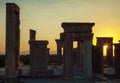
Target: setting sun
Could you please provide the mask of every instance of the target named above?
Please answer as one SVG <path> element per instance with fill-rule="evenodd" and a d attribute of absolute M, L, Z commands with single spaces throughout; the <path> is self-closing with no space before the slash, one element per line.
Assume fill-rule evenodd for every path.
<path fill-rule="evenodd" d="M 108 45 L 104 45 L 103 48 L 103 56 L 106 56 L 107 55 L 107 51 Z"/>

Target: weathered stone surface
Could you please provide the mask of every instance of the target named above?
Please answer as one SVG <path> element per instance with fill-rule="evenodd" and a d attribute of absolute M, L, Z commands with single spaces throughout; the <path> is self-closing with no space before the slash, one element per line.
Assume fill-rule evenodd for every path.
<path fill-rule="evenodd" d="M 63 41 L 62 41 L 58 39 L 56 39 L 57 49 L 57 60 L 58 64 L 62 64 L 63 60 L 62 59 L 62 53 Z"/>
<path fill-rule="evenodd" d="M 43 40 L 36 40 L 35 36 L 36 38 L 36 31 L 34 30 L 30 30 L 30 38 L 29 42 L 30 46 L 30 75 L 33 76 L 37 76 L 49 74 L 53 74 L 53 71 L 52 70 L 48 70 L 48 66 L 49 54 L 49 48 L 47 48 L 48 42 L 49 41 Z"/>
<path fill-rule="evenodd" d="M 92 31 L 92 26 L 96 25 L 93 23 L 83 23 L 71 22 L 72 23 L 67 22 L 63 22 L 61 26 L 64 28 L 64 32 L 73 32 L 76 33 L 76 32 L 80 33 L 78 32 L 83 33 L 91 33 Z"/>
<path fill-rule="evenodd" d="M 18 6 L 16 4 L 12 3 L 6 3 L 6 53 L 5 51 L 6 55 L 5 62 L 5 67 L 6 71 L 5 73 L 6 79 L 10 79 L 16 77 L 18 72 L 18 69 L 19 55 L 20 39 L 20 31 L 19 27 L 20 23 L 19 14 L 20 10 Z"/>
<path fill-rule="evenodd" d="M 30 30 L 30 41 L 35 41 L 36 39 L 36 31 L 31 29 Z"/>
<path fill-rule="evenodd" d="M 114 44 L 115 48 L 114 52 L 115 54 L 115 59 L 114 63 L 115 69 L 115 74 L 119 76 L 120 76 L 120 43 L 118 44 Z"/>
<path fill-rule="evenodd" d="M 83 70 L 83 77 L 86 79 L 91 79 L 92 77 L 92 54 L 91 50 L 93 34 L 91 33 L 92 31 L 92 26 L 94 26 L 94 23 L 78 23 L 74 22 L 70 23 L 65 22 L 61 24 L 62 28 L 63 26 L 64 32 L 61 36 L 61 38 L 62 38 L 64 42 L 63 41 L 63 45 L 64 53 L 63 51 L 64 57 L 64 72 L 65 76 L 70 78 L 74 77 L 74 66 L 77 65 L 73 63 L 76 62 L 73 60 L 78 60 L 77 66 L 78 64 L 78 70 L 80 69 L 79 66 L 81 67 L 82 66 L 80 66 L 82 62 L 83 66 L 82 64 L 83 69 L 82 67 Z M 78 52 L 77 58 L 79 57 L 79 60 L 77 59 L 74 59 L 73 52 L 74 54 L 73 49 L 73 41 L 77 41 L 80 45 L 78 45 L 78 49 L 79 48 L 81 53 Z M 82 55 L 82 59 L 83 59 L 81 63 L 80 59 Z M 81 48 L 82 46 L 82 50 Z M 79 71 L 78 73 L 80 73 Z"/>
<path fill-rule="evenodd" d="M 49 54 L 47 47 L 48 41 L 30 41 L 30 45 L 31 51 L 30 56 L 31 60 L 30 58 L 31 62 L 30 67 L 31 67 L 30 70 L 31 68 L 30 74 L 34 74 L 39 75 L 42 73 L 41 71 L 47 70 L 48 66 L 48 59 L 49 57 L 48 52 Z"/>
<path fill-rule="evenodd" d="M 101 51 L 102 49 L 100 47 L 92 46 L 92 62 L 93 72 L 96 73 L 102 73 L 103 71 L 103 54 L 102 56 Z"/>

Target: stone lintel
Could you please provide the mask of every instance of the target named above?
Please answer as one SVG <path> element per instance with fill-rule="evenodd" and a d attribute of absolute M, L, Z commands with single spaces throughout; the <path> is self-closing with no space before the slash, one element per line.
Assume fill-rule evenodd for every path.
<path fill-rule="evenodd" d="M 116 43 L 112 45 L 115 45 L 113 46 L 120 47 L 120 43 Z"/>
<path fill-rule="evenodd" d="M 92 40 L 93 38 L 93 33 L 70 33 L 71 37 L 70 35 L 68 39 L 69 41 L 69 38 L 73 40 L 73 41 L 86 40 Z M 68 33 L 65 33 L 65 37 L 67 34 Z"/>
<path fill-rule="evenodd" d="M 10 8 L 12 12 L 13 11 L 17 13 L 19 13 L 20 9 L 17 5 L 18 4 L 12 3 L 6 3 L 6 7 Z"/>
<path fill-rule="evenodd" d="M 96 25 L 94 24 L 96 23 L 88 23 L 84 22 L 86 23 L 83 23 L 79 22 L 81 23 L 77 22 L 63 22 L 61 26 L 63 27 L 65 33 L 66 32 L 76 32 L 80 33 L 78 32 L 82 33 L 80 32 L 85 33 L 91 33 L 92 31 L 92 26 Z"/>
<path fill-rule="evenodd" d="M 31 41 L 29 42 L 36 44 L 34 43 L 38 44 L 36 43 L 40 44 L 38 43 L 44 44 L 48 44 L 48 41 L 46 40 L 37 40 L 35 41 Z"/>
<path fill-rule="evenodd" d="M 97 44 L 95 45 L 100 46 L 104 46 L 102 45 L 107 44 L 112 45 L 113 43 L 113 37 L 97 37 L 97 43 L 96 41 Z"/>
<path fill-rule="evenodd" d="M 113 39 L 113 37 L 96 37 L 98 41 L 99 40 L 104 41 L 105 40 L 112 41 Z"/>

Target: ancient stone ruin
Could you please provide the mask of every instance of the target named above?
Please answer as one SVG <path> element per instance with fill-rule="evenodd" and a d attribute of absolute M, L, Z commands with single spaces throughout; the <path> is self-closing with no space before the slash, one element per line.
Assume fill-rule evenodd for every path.
<path fill-rule="evenodd" d="M 51 65 L 54 66 L 50 68 L 54 68 L 49 70 L 48 66 L 49 58 L 50 57 L 49 50 L 50 50 L 47 46 L 49 42 L 46 40 L 36 40 L 36 31 L 31 29 L 30 30 L 30 40 L 29 38 L 30 56 L 29 54 L 30 63 L 29 65 L 30 69 L 29 74 L 26 75 L 26 77 L 37 77 L 41 78 L 42 76 L 46 77 L 50 77 L 50 79 L 52 75 L 56 80 L 56 76 L 61 79 L 73 79 L 77 77 L 77 76 L 81 78 L 81 77 L 88 80 L 93 78 L 93 73 L 103 73 L 103 61 L 104 63 L 103 56 L 103 47 L 104 45 L 108 45 L 107 52 L 107 57 L 106 61 L 107 66 L 113 66 L 113 64 L 115 68 L 115 72 L 117 76 L 120 76 L 120 52 L 119 54 L 120 48 L 120 43 L 116 44 L 114 44 L 115 48 L 114 53 L 115 51 L 115 59 L 113 59 L 113 38 L 111 37 L 97 37 L 97 42 L 96 46 L 92 46 L 92 41 L 93 37 L 92 28 L 95 24 L 96 23 L 82 22 L 63 22 L 61 25 L 62 29 L 63 27 L 64 32 L 60 33 L 60 38 L 55 40 L 56 41 L 57 49 L 57 65 Z M 7 3 L 6 6 L 6 48 L 5 53 L 6 51 L 5 64 L 5 73 L 6 83 L 11 83 L 15 82 L 10 80 L 15 78 L 22 77 L 19 73 L 19 61 L 20 53 L 19 55 L 20 45 L 20 30 L 19 26 L 20 24 L 20 20 L 19 16 L 20 10 L 18 6 L 16 4 L 12 3 Z M 55 67 L 57 70 L 57 66 L 61 66 L 63 68 L 63 72 L 58 75 L 54 74 L 54 69 Z M 74 48 L 74 42 L 77 42 L 77 48 Z"/>
<path fill-rule="evenodd" d="M 74 22 L 70 23 L 64 22 L 61 26 L 63 27 L 64 31 L 63 36 L 64 34 L 63 39 L 63 48 L 64 64 L 64 73 L 65 77 L 72 78 L 74 78 L 75 74 L 74 76 L 74 70 L 75 68 L 79 71 L 76 72 L 79 74 L 83 73 L 82 74 L 85 79 L 91 79 L 92 77 L 92 48 L 91 50 L 92 44 L 92 39 L 93 37 L 92 28 L 94 25 L 94 23 L 78 23 Z M 79 50 L 77 55 L 76 56 L 77 63 L 75 64 L 74 65 L 75 60 L 74 62 L 75 59 L 73 50 L 73 42 L 76 41 L 78 42 L 78 48 Z M 79 70 L 83 70 L 83 72 L 82 72 Z M 82 61 L 81 63 L 81 59 L 82 57 Z"/>
<path fill-rule="evenodd" d="M 108 45 L 107 51 L 107 55 L 106 58 L 107 56 L 106 62 L 107 66 L 112 66 L 113 64 L 113 37 L 97 37 L 97 42 L 96 46 L 100 48 L 101 50 L 101 56 L 103 56 L 103 47 L 104 45 Z"/>
<path fill-rule="evenodd" d="M 101 53 L 101 49 L 102 50 L 104 49 L 96 46 L 92 46 L 92 63 L 93 73 L 103 73 L 103 67 L 104 69 L 103 60 L 103 53 Z"/>
<path fill-rule="evenodd" d="M 56 40 L 57 48 L 57 62 L 60 66 L 63 62 L 63 56 L 62 58 L 63 55 L 62 54 L 63 42 L 61 39 L 56 39 L 55 42 Z"/>
<path fill-rule="evenodd" d="M 6 52 L 5 63 L 5 75 L 6 79 L 11 79 L 16 77 L 18 73 L 18 71 L 19 67 L 18 69 L 19 56 L 20 40 L 20 29 L 19 27 L 20 23 L 19 14 L 20 10 L 18 6 L 16 4 L 12 3 L 6 3 L 6 47 L 5 54 Z"/>
<path fill-rule="evenodd" d="M 48 74 L 52 74 L 52 71 L 50 70 L 48 70 L 48 66 L 49 54 L 49 48 L 47 48 L 48 41 L 46 40 L 36 40 L 35 37 L 36 31 L 34 30 L 30 30 L 30 38 L 29 42 L 30 46 L 30 75 L 33 76 L 39 76 Z"/>

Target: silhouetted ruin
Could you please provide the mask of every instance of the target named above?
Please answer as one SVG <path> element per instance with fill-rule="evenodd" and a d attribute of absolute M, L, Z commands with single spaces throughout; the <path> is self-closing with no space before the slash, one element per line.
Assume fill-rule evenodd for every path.
<path fill-rule="evenodd" d="M 103 55 L 101 55 L 101 48 L 96 46 L 92 46 L 92 61 L 93 73 L 102 73 L 103 71 Z"/>
<path fill-rule="evenodd" d="M 40 78 L 44 76 L 48 78 L 52 78 L 52 77 L 56 79 L 57 77 L 61 79 L 72 79 L 76 78 L 77 75 L 80 80 L 82 76 L 82 78 L 90 81 L 93 80 L 94 73 L 103 73 L 104 67 L 115 67 L 115 74 L 120 77 L 120 43 L 114 44 L 113 43 L 113 37 L 97 37 L 97 42 L 96 46 L 93 46 L 92 41 L 93 37 L 92 28 L 95 24 L 96 23 L 82 22 L 63 22 L 61 25 L 62 29 L 63 27 L 64 32 L 60 33 L 60 38 L 56 39 L 57 53 L 57 64 L 55 65 L 48 65 L 49 59 L 50 54 L 49 53 L 50 48 L 47 47 L 47 46 L 49 42 L 46 40 L 36 40 L 36 31 L 31 29 L 30 30 L 29 47 L 30 54 L 29 56 L 30 62 L 29 66 L 30 71 L 29 72 L 26 76 L 31 77 Z M 5 82 L 8 83 L 16 83 L 14 79 L 19 79 L 22 77 L 24 78 L 24 75 L 22 76 L 22 72 L 23 70 L 19 68 L 19 60 L 20 54 L 19 56 L 20 44 L 20 27 L 19 29 L 20 23 L 20 17 L 19 12 L 20 14 L 20 9 L 16 4 L 12 3 L 6 3 L 6 37 L 5 62 Z M 107 51 L 107 55 L 106 64 L 103 58 L 103 47 L 104 45 L 108 45 Z M 59 73 L 55 74 L 55 69 L 56 71 L 58 67 L 59 70 L 61 67 L 62 71 Z M 113 56 L 113 45 L 115 46 L 115 50 L 114 51 L 115 55 L 115 59 Z M 72 47 L 74 46 L 73 42 L 77 42 L 77 46 L 76 48 Z M 51 66 L 51 69 L 47 68 Z M 107 64 L 107 66 L 103 65 Z"/>
<path fill-rule="evenodd" d="M 120 77 L 120 43 L 116 43 L 118 44 L 114 44 L 115 48 L 114 52 L 115 54 L 114 67 L 115 65 L 115 74 Z"/>
<path fill-rule="evenodd" d="M 92 49 L 91 51 L 92 43 L 93 34 L 92 31 L 92 26 L 94 26 L 94 23 L 78 23 L 72 22 L 74 23 L 62 23 L 62 26 L 64 30 L 64 43 L 63 47 L 64 51 L 63 50 L 64 60 L 64 72 L 65 76 L 69 78 L 73 78 L 74 76 L 74 67 L 76 66 L 78 71 L 77 72 L 78 74 L 82 72 L 79 71 L 81 67 L 81 63 L 80 58 L 82 55 L 82 59 L 83 63 L 82 61 L 83 68 L 82 66 L 83 70 L 83 77 L 86 79 L 91 79 L 92 77 L 92 62 L 91 64 L 92 60 Z M 80 49 L 79 53 L 80 52 L 77 56 L 78 59 L 75 59 L 79 61 L 78 62 L 77 64 L 74 64 L 73 53 L 73 41 L 77 41 L 79 43 L 78 46 L 79 50 Z"/>
<path fill-rule="evenodd" d="M 18 74 L 19 66 L 18 68 L 19 64 L 18 66 L 19 59 L 19 55 L 20 41 L 20 31 L 19 27 L 20 23 L 19 14 L 20 10 L 18 6 L 16 4 L 12 3 L 6 3 L 6 50 L 5 65 L 5 75 L 6 79 L 11 79 L 15 78 Z"/>
<path fill-rule="evenodd" d="M 59 39 L 56 39 L 57 49 L 57 60 L 58 64 L 62 64 L 63 63 L 62 52 L 63 45 L 63 41 Z"/>
<path fill-rule="evenodd" d="M 113 38 L 111 37 L 97 37 L 97 42 L 96 46 L 101 48 L 101 56 L 103 56 L 103 46 L 105 45 L 109 46 L 107 48 L 107 55 L 106 58 L 107 56 L 106 62 L 107 66 L 112 66 L 113 64 L 113 45 L 112 47 L 113 43 Z"/>
<path fill-rule="evenodd" d="M 48 67 L 49 53 L 49 48 L 47 48 L 48 41 L 46 40 L 35 40 L 35 37 L 36 31 L 32 30 L 30 30 L 30 42 L 29 40 L 30 48 L 30 75 L 33 76 L 38 76 L 46 74 L 50 74 L 48 73 L 52 74 L 49 70 L 48 72 Z"/>

